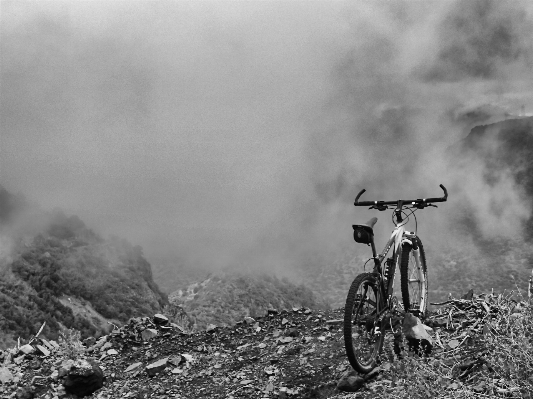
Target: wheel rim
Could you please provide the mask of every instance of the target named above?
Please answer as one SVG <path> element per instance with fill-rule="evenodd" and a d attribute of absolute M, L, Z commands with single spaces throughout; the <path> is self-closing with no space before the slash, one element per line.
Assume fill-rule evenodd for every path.
<path fill-rule="evenodd" d="M 427 281 L 421 261 L 419 250 L 412 250 L 409 256 L 408 280 L 409 296 L 409 308 L 411 312 L 423 313 L 425 312 L 427 297 Z"/>
<path fill-rule="evenodd" d="M 374 360 L 374 352 L 375 352 L 382 334 L 381 327 L 375 323 L 378 310 L 377 306 L 376 289 L 369 284 L 362 284 L 357 293 L 356 298 L 355 305 L 352 311 L 352 329 L 351 334 L 353 350 L 360 364 L 364 366 L 371 364 Z"/>

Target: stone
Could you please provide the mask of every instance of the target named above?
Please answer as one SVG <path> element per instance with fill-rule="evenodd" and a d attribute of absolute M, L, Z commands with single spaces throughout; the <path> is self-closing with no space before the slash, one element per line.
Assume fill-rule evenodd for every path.
<path fill-rule="evenodd" d="M 19 387 L 16 392 L 15 394 L 15 398 L 18 399 L 31 399 L 35 398 L 35 391 L 33 387 L 29 386 L 25 386 L 23 387 Z"/>
<path fill-rule="evenodd" d="M 188 354 L 182 354 L 181 356 L 185 359 L 187 363 L 192 363 L 193 361 L 193 356 Z"/>
<path fill-rule="evenodd" d="M 51 343 L 44 338 L 40 338 L 41 341 L 44 347 L 50 351 L 53 351 L 55 348 Z"/>
<path fill-rule="evenodd" d="M 144 341 L 148 341 L 154 337 L 158 335 L 157 330 L 153 329 L 146 329 L 142 331 L 141 336 L 143 340 Z"/>
<path fill-rule="evenodd" d="M 103 387 L 104 379 L 104 374 L 100 367 L 93 360 L 83 360 L 85 359 L 72 362 L 63 382 L 63 385 L 67 393 L 76 395 L 82 397 L 90 395 L 99 389 Z"/>
<path fill-rule="evenodd" d="M 36 349 L 32 346 L 28 344 L 24 345 L 19 348 L 20 352 L 21 352 L 25 354 L 30 354 L 34 352 L 35 350 Z"/>
<path fill-rule="evenodd" d="M 36 345 L 36 347 L 39 351 L 41 353 L 46 357 L 50 355 L 50 351 L 45 347 L 42 345 Z"/>
<path fill-rule="evenodd" d="M 142 366 L 142 364 L 141 362 L 137 362 L 132 364 L 126 368 L 125 372 L 129 372 L 135 370 L 141 366 Z"/>
<path fill-rule="evenodd" d="M 355 370 L 352 369 L 345 372 L 341 377 L 337 384 L 337 389 L 341 391 L 348 392 L 355 392 L 359 390 L 365 383 L 365 378 L 361 377 L 356 374 Z"/>
<path fill-rule="evenodd" d="M 216 325 L 212 324 L 208 324 L 206 328 L 206 330 L 208 333 L 212 333 L 216 331 L 219 328 Z"/>
<path fill-rule="evenodd" d="M 8 369 L 5 367 L 0 367 L 0 381 L 3 385 L 4 384 L 11 382 L 13 380 L 13 376 L 9 369 Z"/>
<path fill-rule="evenodd" d="M 185 363 L 187 360 L 182 356 L 173 356 L 168 359 L 169 363 L 176 367 L 183 363 Z"/>
<path fill-rule="evenodd" d="M 245 321 L 247 325 L 251 325 L 255 323 L 255 320 L 251 317 L 244 317 L 244 321 Z"/>
<path fill-rule="evenodd" d="M 118 352 L 114 349 L 110 349 L 106 352 L 108 356 L 109 355 L 112 356 L 114 355 L 118 355 Z"/>
<path fill-rule="evenodd" d="M 22 355 L 17 357 L 13 359 L 14 363 L 18 365 L 20 365 L 23 361 L 25 359 L 25 355 L 24 354 Z"/>
<path fill-rule="evenodd" d="M 100 347 L 100 351 L 103 352 L 104 352 L 111 348 L 112 347 L 112 343 L 110 342 L 106 342 L 105 344 Z"/>
<path fill-rule="evenodd" d="M 55 341 L 54 340 L 50 340 L 49 342 L 54 348 L 56 350 L 60 348 L 59 344 Z"/>
<path fill-rule="evenodd" d="M 146 367 L 146 370 L 149 376 L 154 376 L 165 369 L 167 365 L 168 361 L 168 358 L 163 358 L 151 364 Z"/>
<path fill-rule="evenodd" d="M 155 314 L 153 320 L 154 324 L 164 326 L 168 324 L 169 324 L 169 319 L 165 316 L 161 314 Z"/>
<path fill-rule="evenodd" d="M 425 327 L 417 317 L 408 312 L 405 315 L 403 322 L 402 330 L 404 335 L 408 342 L 410 348 L 416 352 L 419 352 L 420 346 L 426 354 L 430 354 L 433 344 L 433 339 L 428 333 Z"/>

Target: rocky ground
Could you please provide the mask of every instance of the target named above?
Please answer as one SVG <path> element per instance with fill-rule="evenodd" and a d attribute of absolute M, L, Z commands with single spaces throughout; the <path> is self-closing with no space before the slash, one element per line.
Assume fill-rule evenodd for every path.
<path fill-rule="evenodd" d="M 91 365 L 103 371 L 103 386 L 87 397 L 94 398 L 304 398 L 481 397 L 531 397 L 533 382 L 513 368 L 525 362 L 523 372 L 530 372 L 533 365 L 531 341 L 521 341 L 513 329 L 502 337 L 505 321 L 513 323 L 530 320 L 530 304 L 499 296 L 479 296 L 448 301 L 425 320 L 433 348 L 428 357 L 406 351 L 394 355 L 392 348 L 393 335 L 388 334 L 380 364 L 369 376 L 359 376 L 350 367 L 345 354 L 342 330 L 342 310 L 314 311 L 308 309 L 272 310 L 265 316 L 257 319 L 247 318 L 231 328 L 210 327 L 205 332 L 188 334 L 159 316 L 152 318 L 136 318 L 97 341 L 89 339 L 82 346 L 74 336 L 66 337 L 58 345 L 39 336 L 27 344 L 0 354 L 0 397 L 5 398 L 30 399 L 35 398 L 77 398 L 71 391 L 69 370 L 78 359 L 92 359 Z M 503 368 L 495 359 L 505 363 L 505 356 L 494 352 L 495 345 L 487 345 L 515 334 L 515 338 L 509 345 L 509 354 L 520 364 Z M 341 392 L 340 385 L 354 392 Z M 517 353 L 513 353 L 512 345 L 517 345 Z"/>

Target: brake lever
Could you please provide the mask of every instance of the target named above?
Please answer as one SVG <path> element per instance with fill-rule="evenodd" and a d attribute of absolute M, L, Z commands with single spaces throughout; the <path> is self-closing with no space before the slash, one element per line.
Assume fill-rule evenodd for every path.
<path fill-rule="evenodd" d="M 389 207 L 385 205 L 381 206 L 377 205 L 372 205 L 372 206 L 368 208 L 371 209 L 377 209 L 379 211 L 384 211 L 390 209 Z"/>

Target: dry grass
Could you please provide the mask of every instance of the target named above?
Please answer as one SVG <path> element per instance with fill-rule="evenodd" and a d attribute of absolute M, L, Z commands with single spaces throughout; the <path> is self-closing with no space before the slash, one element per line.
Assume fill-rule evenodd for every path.
<path fill-rule="evenodd" d="M 384 364 L 387 369 L 378 380 L 367 387 L 382 398 L 478 398 L 500 397 L 511 398 L 533 398 L 533 302 L 520 297 L 521 301 L 512 300 L 512 293 L 507 296 L 492 297 L 491 307 L 493 311 L 479 316 L 481 323 L 477 323 L 479 327 L 475 331 L 466 329 L 468 336 L 462 346 L 451 350 L 445 344 L 443 349 L 437 349 L 431 356 L 424 358 L 408 352 L 403 359 Z M 441 332 L 441 340 L 446 343 L 446 332 Z"/>

